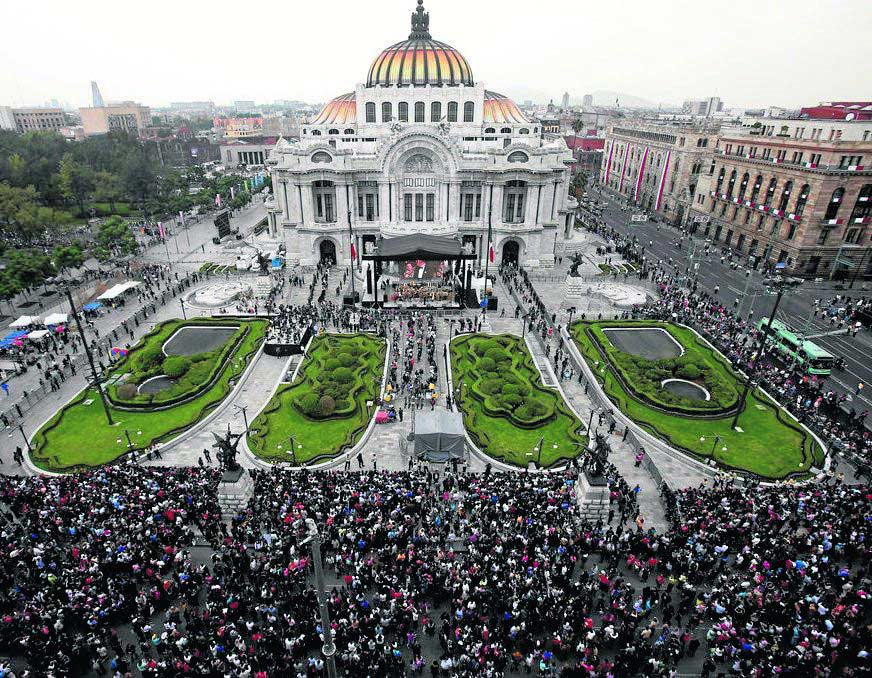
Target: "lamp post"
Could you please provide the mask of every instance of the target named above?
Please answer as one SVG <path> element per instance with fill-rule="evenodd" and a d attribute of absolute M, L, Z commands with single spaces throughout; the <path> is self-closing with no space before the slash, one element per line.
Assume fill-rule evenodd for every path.
<path fill-rule="evenodd" d="M 355 255 L 354 238 L 351 220 L 351 210 L 347 209 L 347 221 L 349 233 L 349 252 L 350 256 L 349 273 L 351 278 L 352 296 L 352 308 L 356 306 L 355 274 L 354 270 L 355 266 Z"/>
<path fill-rule="evenodd" d="M 289 436 L 290 448 L 290 452 L 293 466 L 297 466 L 296 455 L 296 443 L 293 435 Z"/>
<path fill-rule="evenodd" d="M 130 437 L 129 431 L 126 429 L 124 429 L 124 433 L 128 444 L 128 450 L 132 450 L 134 446 Z"/>
<path fill-rule="evenodd" d="M 568 324 L 571 328 L 573 317 L 573 316 L 577 310 L 575 306 L 574 306 L 567 309 L 569 314 L 569 320 Z"/>
<path fill-rule="evenodd" d="M 247 433 L 249 429 L 249 423 L 247 417 L 247 406 L 233 405 L 236 409 L 237 413 L 241 412 L 243 417 L 245 428 L 244 433 L 248 434 Z"/>
<path fill-rule="evenodd" d="M 23 425 L 19 423 L 18 428 L 27 446 L 28 452 L 32 454 L 33 450 L 29 440 L 24 432 Z"/>
<path fill-rule="evenodd" d="M 181 297 L 179 300 L 183 317 L 183 319 L 186 319 L 186 315 L 184 301 Z"/>
<path fill-rule="evenodd" d="M 544 436 L 540 438 L 540 439 L 536 449 L 537 451 L 537 467 L 541 469 L 541 457 L 542 449 L 544 445 Z"/>
<path fill-rule="evenodd" d="M 84 334 L 80 319 L 76 311 L 69 286 L 67 286 L 66 292 L 70 307 L 71 312 L 75 320 L 79 335 L 92 372 L 95 387 L 99 394 L 106 418 L 110 426 L 114 425 L 110 412 L 106 396 L 101 386 L 99 377 L 97 373 L 93 357 L 91 351 Z"/>
<path fill-rule="evenodd" d="M 794 284 L 780 279 L 776 282 L 777 292 L 776 299 L 771 313 L 760 340 L 760 343 L 753 363 L 747 370 L 747 375 L 745 381 L 742 395 L 737 405 L 737 409 L 730 426 L 733 430 L 737 425 L 738 419 L 741 413 L 749 391 L 753 377 L 764 351 L 779 304 L 784 293 L 785 285 Z"/>
<path fill-rule="evenodd" d="M 333 642 L 330 616 L 326 598 L 320 546 L 320 537 L 316 523 L 310 518 L 306 518 L 308 537 L 300 543 L 304 544 L 310 542 L 316 581 L 316 593 L 318 601 L 323 635 L 322 652 L 324 656 L 329 678 L 336 678 L 337 674 L 335 659 L 336 648 Z"/>

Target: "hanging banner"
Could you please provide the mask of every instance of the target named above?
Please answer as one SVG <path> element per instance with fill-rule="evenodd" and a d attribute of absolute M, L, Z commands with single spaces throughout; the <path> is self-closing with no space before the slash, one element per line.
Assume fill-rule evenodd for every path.
<path fill-rule="evenodd" d="M 642 158 L 634 191 L 634 195 L 633 200 L 638 203 L 638 199 L 645 168 L 649 153 L 650 149 L 646 147 Z"/>
<path fill-rule="evenodd" d="M 671 151 L 667 151 L 662 174 L 660 181 L 656 200 L 654 210 L 659 211 L 665 184 L 666 177 L 671 157 Z"/>
<path fill-rule="evenodd" d="M 606 168 L 605 177 L 605 183 L 607 186 L 609 181 L 610 175 L 610 171 L 614 149 L 614 142 L 610 145 L 609 155 Z"/>

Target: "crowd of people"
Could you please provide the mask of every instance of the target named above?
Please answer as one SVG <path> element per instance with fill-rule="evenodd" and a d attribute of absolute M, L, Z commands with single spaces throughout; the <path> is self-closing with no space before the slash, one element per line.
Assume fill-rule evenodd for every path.
<path fill-rule="evenodd" d="M 422 468 L 409 472 L 332 472 L 252 471 L 254 494 L 246 507 L 223 522 L 218 497 L 219 471 L 206 468 L 149 468 L 127 463 L 68 477 L 0 478 L 0 526 L 4 555 L 0 562 L 0 647 L 3 676 L 208 675 L 248 678 L 282 675 L 298 678 L 327 675 L 321 647 L 327 631 L 335 644 L 338 675 L 462 677 L 530 674 L 559 676 L 692 675 L 867 675 L 872 669 L 868 653 L 872 615 L 868 529 L 872 507 L 872 489 L 835 482 L 805 487 L 739 488 L 727 482 L 666 494 L 671 529 L 661 532 L 633 522 L 633 499 L 609 464 L 613 515 L 595 522 L 580 519 L 576 498 L 577 467 L 551 474 L 438 472 Z M 331 628 L 322 628 L 317 606 L 308 520 L 318 526 Z"/>

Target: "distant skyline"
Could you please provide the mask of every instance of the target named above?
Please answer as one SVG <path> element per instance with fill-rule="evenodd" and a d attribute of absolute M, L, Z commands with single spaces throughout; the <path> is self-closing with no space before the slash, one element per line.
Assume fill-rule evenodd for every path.
<path fill-rule="evenodd" d="M 475 79 L 518 100 L 559 101 L 566 90 L 578 101 L 585 93 L 606 90 L 679 106 L 683 100 L 719 96 L 727 107 L 802 106 L 825 100 L 872 100 L 867 73 L 872 62 L 872 5 L 866 0 L 737 0 L 728 6 L 708 0 L 671 0 L 589 4 L 566 0 L 548 0 L 534 5 L 511 2 L 475 3 L 459 0 L 425 0 L 432 36 L 459 49 L 471 65 Z M 184 3 L 154 0 L 147 7 L 98 0 L 72 5 L 55 0 L 18 4 L 9 12 L 0 51 L 0 105 L 41 105 L 55 98 L 78 107 L 90 105 L 92 79 L 98 83 L 106 101 L 132 100 L 156 107 L 176 101 L 212 100 L 221 104 L 243 99 L 264 103 L 289 99 L 320 103 L 347 92 L 365 79 L 370 64 L 383 48 L 407 37 L 415 0 L 381 0 L 376 3 L 336 0 L 330 3 L 275 3 L 246 8 L 226 0 Z"/>

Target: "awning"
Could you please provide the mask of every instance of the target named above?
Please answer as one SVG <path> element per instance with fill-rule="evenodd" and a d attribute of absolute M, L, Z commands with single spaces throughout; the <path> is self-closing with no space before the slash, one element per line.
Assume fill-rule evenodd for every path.
<path fill-rule="evenodd" d="M 43 329 L 44 330 L 35 330 L 27 333 L 26 338 L 30 340 L 38 340 L 43 338 L 49 335 L 51 331 Z"/>
<path fill-rule="evenodd" d="M 422 234 L 415 234 L 390 238 L 383 238 L 378 241 L 375 253 L 362 256 L 368 260 L 388 260 L 401 261 L 414 259 L 431 260 L 456 259 L 476 259 L 474 254 L 464 254 L 460 241 L 455 238 Z"/>
<path fill-rule="evenodd" d="M 98 297 L 99 300 L 113 300 L 130 290 L 141 285 L 141 282 L 137 281 L 127 281 L 127 282 L 116 284 Z"/>
<path fill-rule="evenodd" d="M 102 303 L 98 301 L 94 301 L 87 304 L 83 306 L 83 311 L 93 311 L 98 309 L 102 307 Z"/>
<path fill-rule="evenodd" d="M 68 320 L 68 314 L 64 313 L 55 313 L 47 316 L 43 322 L 43 325 L 48 326 L 58 325 L 65 324 Z"/>
<path fill-rule="evenodd" d="M 432 411 L 419 414 L 415 418 L 414 441 L 414 452 L 417 457 L 432 462 L 445 462 L 451 459 L 463 459 L 465 450 L 465 433 L 461 414 L 456 412 L 450 412 L 440 407 Z"/>
<path fill-rule="evenodd" d="M 19 328 L 26 327 L 30 325 L 38 324 L 40 320 L 39 316 L 33 316 L 23 315 L 13 322 L 9 327 L 15 328 Z"/>

